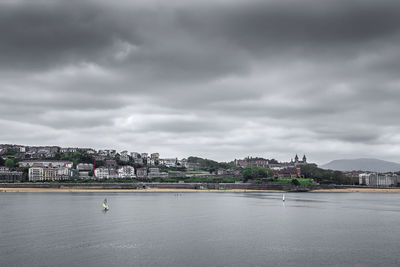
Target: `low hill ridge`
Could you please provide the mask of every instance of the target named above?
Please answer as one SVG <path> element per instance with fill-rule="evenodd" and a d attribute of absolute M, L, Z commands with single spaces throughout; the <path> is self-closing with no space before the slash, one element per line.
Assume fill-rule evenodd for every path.
<path fill-rule="evenodd" d="M 357 159 L 341 159 L 335 160 L 323 165 L 319 168 L 327 169 L 343 171 L 360 171 L 383 172 L 395 172 L 400 171 L 400 164 L 398 163 L 382 160 L 371 158 L 361 158 Z"/>

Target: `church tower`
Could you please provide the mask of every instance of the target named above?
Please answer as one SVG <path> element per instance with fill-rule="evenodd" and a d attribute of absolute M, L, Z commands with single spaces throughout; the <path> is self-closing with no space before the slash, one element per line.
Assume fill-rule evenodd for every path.
<path fill-rule="evenodd" d="M 296 153 L 295 159 L 295 163 L 298 163 L 299 162 L 299 158 L 297 154 Z"/>
<path fill-rule="evenodd" d="M 302 163 L 303 161 L 303 163 L 307 163 L 307 160 L 305 155 L 303 155 Z"/>

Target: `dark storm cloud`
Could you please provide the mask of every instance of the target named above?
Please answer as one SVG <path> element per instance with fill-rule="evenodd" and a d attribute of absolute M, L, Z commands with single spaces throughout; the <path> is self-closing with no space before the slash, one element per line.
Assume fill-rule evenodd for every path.
<path fill-rule="evenodd" d="M 225 160 L 254 154 L 285 159 L 297 152 L 314 154 L 317 162 L 340 156 L 373 156 L 389 158 L 399 154 L 398 122 L 399 77 L 400 5 L 399 1 L 225 1 L 161 2 L 153 1 L 21 1 L 0 2 L 0 110 L 1 142 L 32 143 L 58 143 L 62 145 L 103 146 L 132 149 L 157 150 L 168 156 L 184 156 L 195 154 Z"/>
<path fill-rule="evenodd" d="M 362 4 L 349 1 L 322 1 L 315 3 L 315 1 L 309 1 L 303 2 L 297 1 L 293 1 L 289 4 L 282 1 L 271 9 L 267 5 L 263 6 L 246 8 L 244 12 L 237 10 L 233 17 L 226 22 L 229 28 L 233 29 L 234 37 L 244 33 L 242 40 L 256 46 L 275 42 L 279 44 L 288 45 L 293 41 L 297 46 L 299 41 L 306 45 L 312 45 L 316 43 L 330 46 L 338 44 L 350 43 L 354 44 L 358 42 L 370 41 L 383 36 L 398 33 L 399 13 L 396 8 L 400 7 L 397 3 L 393 5 L 385 7 L 381 4 L 369 2 Z"/>

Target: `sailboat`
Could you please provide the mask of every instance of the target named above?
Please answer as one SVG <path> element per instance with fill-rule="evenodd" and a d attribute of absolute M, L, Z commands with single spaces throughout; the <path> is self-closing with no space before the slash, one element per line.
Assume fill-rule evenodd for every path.
<path fill-rule="evenodd" d="M 285 202 L 285 194 L 283 194 L 282 197 L 282 201 Z"/>
<path fill-rule="evenodd" d="M 107 199 L 105 198 L 102 204 L 102 206 L 105 211 L 109 210 L 108 204 L 107 203 Z"/>

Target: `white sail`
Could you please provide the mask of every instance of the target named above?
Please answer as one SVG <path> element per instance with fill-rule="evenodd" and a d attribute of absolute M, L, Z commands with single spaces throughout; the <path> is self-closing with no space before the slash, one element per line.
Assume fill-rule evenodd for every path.
<path fill-rule="evenodd" d="M 102 207 L 106 210 L 110 209 L 109 208 L 107 203 L 107 199 L 105 199 L 102 204 Z"/>

